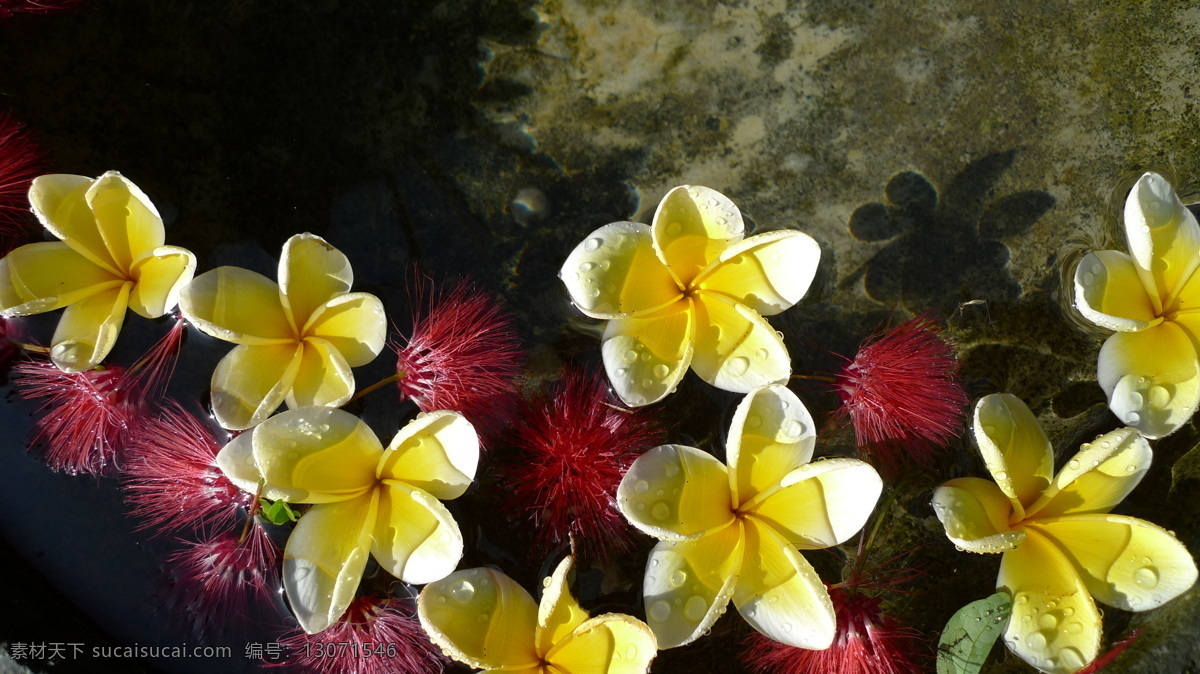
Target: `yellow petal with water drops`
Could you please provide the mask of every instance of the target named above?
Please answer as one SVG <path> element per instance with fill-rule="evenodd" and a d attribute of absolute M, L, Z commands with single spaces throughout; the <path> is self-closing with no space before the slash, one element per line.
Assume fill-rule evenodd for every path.
<path fill-rule="evenodd" d="M 17 247 L 0 261 L 0 316 L 9 317 L 40 313 L 63 307 L 98 293 L 121 286 L 126 280 L 98 266 L 61 242 L 40 242 Z"/>
<path fill-rule="evenodd" d="M 558 564 L 552 575 L 543 580 L 543 593 L 539 604 L 536 634 L 536 647 L 538 654 L 544 658 L 556 643 L 560 642 L 588 619 L 588 613 L 582 609 L 570 592 L 569 585 L 572 576 L 574 559 L 569 555 Z"/>
<path fill-rule="evenodd" d="M 627 615 L 610 613 L 590 619 L 561 641 L 547 654 L 546 659 L 553 671 L 565 674 L 645 674 L 657 652 L 657 644 L 654 634 L 646 624 Z"/>
<path fill-rule="evenodd" d="M 1140 611 L 1156 608 L 1191 588 L 1197 577 L 1197 569 L 1193 558 L 1186 548 L 1170 532 L 1143 520 L 1125 516 L 1108 514 L 1068 515 L 1067 516 L 1030 522 L 1029 526 L 1054 543 L 1072 563 L 1097 601 L 1125 610 Z"/>
<path fill-rule="evenodd" d="M 165 235 L 162 221 L 156 208 L 143 191 L 116 171 L 108 171 L 92 183 L 85 194 L 85 199 L 94 216 L 97 229 L 108 253 L 119 269 L 125 271 L 130 270 L 134 261 L 165 243 Z"/>
<path fill-rule="evenodd" d="M 258 425 L 253 431 L 254 461 L 264 479 L 280 497 L 290 502 L 319 503 L 344 500 L 358 495 L 375 485 L 375 468 L 382 453 L 382 447 L 372 430 L 356 416 L 338 409 L 321 407 L 305 407 L 280 413 Z"/>
<path fill-rule="evenodd" d="M 664 264 L 656 257 L 651 240 L 650 230 L 646 225 L 630 222 L 615 222 L 595 230 L 570 253 L 559 274 L 576 306 L 585 314 L 594 318 L 609 319 L 632 315 L 639 316 L 656 311 L 676 301 L 682 294 L 681 288 Z"/>
<path fill-rule="evenodd" d="M 252 432 L 247 432 L 238 435 L 228 442 L 218 453 L 215 460 L 216 465 L 228 479 L 241 489 L 252 494 L 257 492 L 263 480 L 261 472 L 257 468 L 253 450 Z M 278 500 L 282 495 L 268 493 L 269 490 L 264 489 L 263 496 L 272 500 Z"/>
<path fill-rule="evenodd" d="M 1200 226 L 1165 179 L 1158 174 L 1146 173 L 1134 185 L 1127 198 L 1124 211 L 1125 231 L 1131 255 L 1138 266 L 1145 286 L 1158 310 L 1168 308 L 1169 302 L 1192 276 L 1200 262 Z"/>
<path fill-rule="evenodd" d="M 679 542 L 660 541 L 650 552 L 643 583 L 643 593 L 648 624 L 655 635 L 660 648 L 667 649 L 690 643 L 704 634 L 726 610 L 744 559 L 743 524 L 736 522 L 718 531 L 694 540 Z"/>
<path fill-rule="evenodd" d="M 379 488 L 380 494 L 379 516 L 376 522 L 372 552 L 382 567 L 398 578 L 409 584 L 423 584 L 444 578 L 454 570 L 463 554 L 463 539 L 459 527 L 451 514 L 440 501 L 424 491 L 401 482 L 385 480 Z"/>
<path fill-rule="evenodd" d="M 194 279 L 181 290 L 179 301 L 181 310 L 187 319 L 203 332 L 223 340 L 239 344 L 258 345 L 292 343 L 296 341 L 296 334 L 282 308 L 278 285 L 261 274 L 237 267 L 225 266 L 204 273 Z"/>
<path fill-rule="evenodd" d="M 533 644 L 539 609 L 528 592 L 505 574 L 485 567 L 457 571 L 442 579 L 428 584 L 418 596 L 418 615 L 421 625 L 432 641 L 450 657 L 475 668 L 522 672 L 527 668 L 536 668 L 541 662 Z"/>
<path fill-rule="evenodd" d="M 64 372 L 80 372 L 94 368 L 105 359 L 117 341 L 125 316 L 132 282 L 126 282 L 120 286 L 97 293 L 68 306 L 59 321 L 51 341 L 50 359 Z"/>
<path fill-rule="evenodd" d="M 667 265 L 681 285 L 687 286 L 728 248 L 743 239 L 744 224 L 739 210 L 727 197 L 707 187 L 686 185 L 674 188 L 663 198 L 656 210 L 651 227 L 655 249 L 660 260 Z"/>
<path fill-rule="evenodd" d="M 755 388 L 770 383 L 784 383 L 791 374 L 791 360 L 780 334 L 773 329 L 768 322 L 746 305 L 729 303 L 727 299 L 700 290 L 695 297 L 696 326 L 695 349 L 691 366 L 703 380 L 717 387 L 731 392 L 746 393 Z"/>
<path fill-rule="evenodd" d="M 311 337 L 303 340 L 300 344 L 302 355 L 300 365 L 292 387 L 288 390 L 285 399 L 289 408 L 293 409 L 310 406 L 323 406 L 338 407 L 344 404 L 353 396 L 355 389 L 355 380 L 349 366 L 339 352 L 325 340 Z"/>
<path fill-rule="evenodd" d="M 267 419 L 282 403 L 296 378 L 302 357 L 302 346 L 294 343 L 255 346 L 247 345 L 236 346 L 218 362 L 211 380 L 211 403 L 214 415 L 224 429 L 243 430 L 256 425 Z"/>
<path fill-rule="evenodd" d="M 88 177 L 65 174 L 52 174 L 37 177 L 32 182 L 29 193 L 29 198 L 33 211 L 43 225 L 53 234 L 82 256 L 113 274 L 119 276 L 125 271 L 113 259 L 104 243 L 94 216 L 87 203 L 85 196 L 94 181 Z"/>
<path fill-rule="evenodd" d="M 861 530 L 874 510 L 882 489 L 882 481 L 873 467 L 859 460 L 846 458 L 832 458 L 804 465 L 794 470 L 781 480 L 779 489 L 763 492 L 760 500 L 741 511 L 766 523 L 799 549 L 820 549 L 840 544 Z"/>
<path fill-rule="evenodd" d="M 192 280 L 196 264 L 195 256 L 188 250 L 174 246 L 161 246 L 135 261 L 131 270 L 136 282 L 130 297 L 130 307 L 135 313 L 148 318 L 156 318 L 162 316 L 176 306 L 183 288 Z"/>
<path fill-rule="evenodd" d="M 712 456 L 698 449 L 681 445 L 663 445 L 650 450 L 634 461 L 618 486 L 617 495 L 618 506 L 629 522 L 647 534 L 663 540 L 677 541 L 694 538 L 728 525 L 734 520 L 726 466 Z"/>
<path fill-rule="evenodd" d="M 1029 664 L 1043 672 L 1060 673 L 1075 672 L 1097 657 L 1102 630 L 1101 616 L 1087 588 L 1070 562 L 1056 546 L 1032 528 L 1019 548 L 1003 554 L 997 585 L 1013 597 L 1012 612 L 1004 633 L 1004 640 L 1008 648 Z"/>
<path fill-rule="evenodd" d="M 953 479 L 943 484 L 934 491 L 932 502 L 935 513 L 941 522 L 948 538 L 962 550 L 978 553 L 998 553 L 1014 549 L 1026 539 L 1023 529 L 1014 530 L 1009 527 L 1008 521 L 1013 509 L 1012 502 L 994 482 L 980 478 L 966 477 Z"/>
<path fill-rule="evenodd" d="M 304 327 L 303 334 L 325 340 L 335 347 L 351 367 L 359 367 L 372 361 L 382 350 L 386 342 L 387 322 L 383 306 L 376 296 L 366 293 L 349 293 L 340 296 L 318 307 Z"/>
<path fill-rule="evenodd" d="M 1075 305 L 1082 315 L 1096 325 L 1118 331 L 1136 331 L 1145 329 L 1158 320 L 1153 302 L 1144 287 L 1131 257 L 1123 252 L 1108 250 L 1090 252 L 1079 262 L 1074 275 Z"/>
<path fill-rule="evenodd" d="M 694 314 L 691 310 L 692 302 L 688 299 L 681 299 L 668 307 L 647 316 L 615 319 L 608 322 L 603 335 L 601 349 L 605 370 L 614 389 L 623 402 L 634 407 L 648 405 L 663 399 L 672 392 L 686 373 L 693 357 Z"/>
<path fill-rule="evenodd" d="M 734 593 L 733 600 L 742 615 L 752 627 L 772 639 L 796 647 L 818 650 L 828 648 L 832 643 L 836 626 L 835 613 L 827 589 L 808 561 L 771 527 L 748 517 L 745 521 L 745 548 L 743 562 Z"/>
<path fill-rule="evenodd" d="M 348 292 L 353 284 L 353 272 L 349 261 L 343 253 L 318 236 L 308 232 L 291 236 L 284 245 L 278 267 L 278 275 L 283 307 L 298 328 L 304 325 L 317 308 L 329 301 Z"/>
<path fill-rule="evenodd" d="M 1135 488 L 1150 467 L 1152 452 L 1148 442 L 1134 429 L 1124 428 L 1109 432 L 1082 446 L 1080 450 L 1061 470 L 1039 500 L 1028 509 L 1027 518 L 1044 518 L 1086 512 L 1106 512 L 1119 503 Z"/>
<path fill-rule="evenodd" d="M 974 413 L 974 428 L 976 439 L 987 468 L 1003 492 L 1012 499 L 1019 516 L 1023 516 L 1024 509 L 1035 501 L 1049 483 L 1053 472 L 1053 452 L 1049 441 L 1037 420 L 1024 402 L 1012 394 L 1001 393 L 986 396 L 977 402 Z"/>
<path fill-rule="evenodd" d="M 397 432 L 378 464 L 376 475 L 381 479 L 397 480 L 419 488 L 442 500 L 451 500 L 461 496 L 474 480 L 479 460 L 479 441 L 473 426 L 460 413 L 442 410 L 420 415 Z"/>
<path fill-rule="evenodd" d="M 314 506 L 300 518 L 288 539 L 284 552 L 282 577 L 285 591 L 293 612 L 303 629 L 311 635 L 323 631 L 339 619 L 353 600 L 368 560 L 372 527 L 377 511 L 377 493 L 373 490 L 355 499 Z"/>
<path fill-rule="evenodd" d="M 763 316 L 775 315 L 793 306 L 805 296 L 816 274 L 821 254 L 819 245 L 807 234 L 790 230 L 778 230 L 755 235 L 729 247 L 693 281 L 693 286 L 711 292 L 723 295 L 733 301 L 745 304 Z"/>
<path fill-rule="evenodd" d="M 1156 439 L 1174 432 L 1187 422 L 1200 404 L 1200 367 L 1194 342 L 1180 324 L 1192 327 L 1190 323 L 1167 321 L 1140 332 L 1112 334 L 1104 343 L 1098 357 L 1098 381 L 1108 397 L 1108 404 L 1113 413 L 1127 425 L 1138 430 L 1147 438 Z"/>
<path fill-rule="evenodd" d="M 726 451 L 734 503 L 738 505 L 747 503 L 764 491 L 776 488 L 787 474 L 811 460 L 815 443 L 815 424 L 806 407 L 786 386 L 775 384 L 752 390 L 739 404 L 734 413 L 726 446 Z"/>

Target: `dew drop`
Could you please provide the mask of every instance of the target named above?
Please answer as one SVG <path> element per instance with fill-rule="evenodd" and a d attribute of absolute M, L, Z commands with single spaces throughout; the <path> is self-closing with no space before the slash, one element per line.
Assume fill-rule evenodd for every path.
<path fill-rule="evenodd" d="M 593 298 L 593 299 L 598 298 L 601 293 L 600 288 L 593 287 L 588 292 L 589 296 Z"/>
<path fill-rule="evenodd" d="M 654 384 L 654 379 L 646 378 L 641 381 L 643 389 L 648 389 L 652 388 Z"/>
<path fill-rule="evenodd" d="M 479 614 L 477 618 L 477 622 L 481 624 L 486 624 L 489 620 L 489 614 Z"/>
<path fill-rule="evenodd" d="M 1069 671 L 1074 671 L 1084 666 L 1087 662 L 1081 652 L 1077 649 L 1070 646 L 1066 646 L 1059 650 L 1059 663 L 1061 667 Z"/>
<path fill-rule="evenodd" d="M 783 431 L 786 436 L 791 439 L 798 439 L 804 434 L 804 427 L 802 423 L 793 419 L 794 420 L 789 420 L 784 424 Z"/>
<path fill-rule="evenodd" d="M 665 471 L 664 471 L 667 478 L 673 478 L 678 475 L 680 471 L 680 467 L 676 464 L 673 464 L 666 467 Z"/>
<path fill-rule="evenodd" d="M 996 476 L 997 481 L 1005 481 L 1008 479 L 1008 475 L 1006 471 L 1001 471 L 995 474 L 995 478 Z"/>
<path fill-rule="evenodd" d="M 594 251 L 599 249 L 603 244 L 603 239 L 596 237 L 586 239 L 584 248 L 588 251 Z"/>
<path fill-rule="evenodd" d="M 1057 617 L 1050 613 L 1042 614 L 1039 619 L 1039 626 L 1044 629 L 1053 629 L 1057 627 L 1059 621 Z"/>
<path fill-rule="evenodd" d="M 636 361 L 638 355 L 635 350 L 630 349 L 625 352 L 622 356 L 623 361 L 628 364 L 632 363 Z"/>
<path fill-rule="evenodd" d="M 1072 470 L 1077 470 L 1079 467 L 1079 460 L 1073 459 L 1068 463 L 1068 467 Z"/>
<path fill-rule="evenodd" d="M 671 575 L 670 582 L 673 587 L 678 587 L 684 584 L 687 579 L 687 575 L 685 571 L 681 570 L 677 570 Z"/>
<path fill-rule="evenodd" d="M 1126 467 L 1126 472 L 1129 473 L 1135 472 L 1137 468 L 1135 465 L 1131 464 Z"/>
<path fill-rule="evenodd" d="M 1147 393 L 1149 399 L 1152 406 L 1160 408 L 1165 406 L 1170 400 L 1170 393 L 1164 386 L 1155 385 L 1150 388 Z"/>
<path fill-rule="evenodd" d="M 749 361 L 744 357 L 738 356 L 729 360 L 727 364 L 729 374 L 734 377 L 739 377 L 744 375 L 749 369 Z"/>
<path fill-rule="evenodd" d="M 670 514 L 670 507 L 664 502 L 658 502 L 651 508 L 651 516 L 656 520 L 662 521 L 667 519 Z"/>
<path fill-rule="evenodd" d="M 1136 412 L 1131 412 L 1126 415 L 1125 420 L 1127 424 L 1137 424 L 1140 419 L 1140 415 Z"/>
<path fill-rule="evenodd" d="M 1159 579 L 1159 575 L 1157 569 L 1152 566 L 1146 566 L 1138 569 L 1133 573 L 1133 579 L 1138 586 L 1145 589 L 1152 589 L 1158 585 Z"/>
<path fill-rule="evenodd" d="M 642 494 L 646 492 L 649 488 L 649 483 L 645 480 L 639 480 L 634 484 L 634 489 L 635 493 Z"/>
<path fill-rule="evenodd" d="M 757 415 L 751 415 L 747 418 L 746 425 L 749 428 L 758 428 L 761 424 L 761 417 Z"/>
<path fill-rule="evenodd" d="M 1066 623 L 1063 628 L 1063 632 L 1067 634 L 1073 635 L 1081 633 L 1083 628 L 1081 623 L 1078 621 L 1071 621 L 1073 622 Z"/>
<path fill-rule="evenodd" d="M 1018 604 L 1024 604 L 1028 602 L 1028 594 L 1019 594 L 1016 599 Z"/>
<path fill-rule="evenodd" d="M 1141 394 L 1137 392 L 1131 392 L 1128 397 L 1130 404 L 1134 407 L 1140 408 L 1143 403 L 1143 398 Z"/>
<path fill-rule="evenodd" d="M 642 512 L 646 509 L 646 504 L 642 503 L 638 503 L 634 506 L 636 511 Z"/>
<path fill-rule="evenodd" d="M 664 364 L 658 364 L 653 369 L 653 375 L 660 379 L 664 379 L 668 376 L 669 372 L 668 366 Z"/>
<path fill-rule="evenodd" d="M 1094 282 L 1095 278 L 1094 274 L 1090 272 L 1085 272 L 1083 276 L 1083 280 L 1085 285 L 1090 285 Z"/>
<path fill-rule="evenodd" d="M 668 223 L 666 227 L 666 233 L 671 236 L 678 235 L 682 230 L 682 224 L 677 221 L 673 221 Z"/>
<path fill-rule="evenodd" d="M 543 579 L 542 584 L 544 588 L 549 588 L 552 582 L 552 576 L 548 576 Z"/>
<path fill-rule="evenodd" d="M 627 375 L 628 373 L 628 369 L 626 368 L 617 368 L 615 372 L 619 377 L 623 377 Z"/>
<path fill-rule="evenodd" d="M 595 263 L 589 262 L 583 262 L 579 267 L 579 271 L 582 273 L 586 273 L 592 270 L 596 267 Z"/>
<path fill-rule="evenodd" d="M 769 357 L 769 352 L 765 349 L 757 349 L 755 356 L 760 360 L 765 360 Z"/>
<path fill-rule="evenodd" d="M 451 597 L 460 602 L 465 603 L 471 600 L 475 592 L 475 588 L 469 581 L 462 580 L 449 590 Z"/>
<path fill-rule="evenodd" d="M 1040 632 L 1035 632 L 1026 637 L 1026 643 L 1027 647 L 1033 650 L 1038 651 L 1046 647 L 1048 642 L 1045 636 Z"/>
<path fill-rule="evenodd" d="M 659 623 L 665 622 L 670 617 L 671 607 L 666 601 L 658 600 L 650 605 L 647 612 L 647 617 L 652 621 Z"/>

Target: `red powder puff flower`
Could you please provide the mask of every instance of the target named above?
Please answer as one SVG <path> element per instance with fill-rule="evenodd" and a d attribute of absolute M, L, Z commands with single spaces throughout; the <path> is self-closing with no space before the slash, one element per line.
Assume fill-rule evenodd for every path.
<path fill-rule="evenodd" d="M 484 440 L 491 438 L 506 424 L 515 406 L 518 378 L 524 358 L 512 317 L 493 296 L 478 291 L 467 281 L 462 281 L 445 294 L 430 293 L 430 283 L 418 281 L 415 295 L 430 294 L 427 305 L 418 298 L 413 298 L 414 313 L 412 335 L 403 346 L 391 345 L 397 356 L 398 385 L 402 395 L 415 403 L 421 411 L 450 410 L 464 414 Z"/>
<path fill-rule="evenodd" d="M 0 113 L 0 245 L 4 251 L 10 250 L 20 232 L 33 230 L 34 221 L 27 196 L 32 180 L 44 171 L 46 162 L 41 151 L 29 136 L 25 133 L 23 125 L 8 113 Z M 0 0 L 0 19 L 5 16 L 5 8 L 11 3 Z"/>
<path fill-rule="evenodd" d="M 500 469 L 500 479 L 511 487 L 507 506 L 530 517 L 534 522 L 541 552 L 567 540 L 572 533 L 583 551 L 605 555 L 607 547 L 626 549 L 630 542 L 628 524 L 616 506 L 616 490 L 629 465 L 646 450 L 661 443 L 663 434 L 649 408 L 630 410 L 613 404 L 604 375 L 568 367 L 549 395 L 540 395 L 523 404 L 506 441 L 518 454 Z"/>
<path fill-rule="evenodd" d="M 86 0 L 0 0 L 0 19 L 5 19 L 19 13 L 42 14 L 62 13 L 78 11 Z"/>
<path fill-rule="evenodd" d="M 201 633 L 241 625 L 270 606 L 275 606 L 279 583 L 276 567 L 278 552 L 265 530 L 253 519 L 243 534 L 240 530 L 218 534 L 201 541 L 183 541 L 183 547 L 166 558 L 166 563 L 173 575 L 176 598 L 179 602 L 172 614 L 191 624 Z"/>
<path fill-rule="evenodd" d="M 132 507 L 131 514 L 141 520 L 137 529 L 152 529 L 156 535 L 188 530 L 202 533 L 230 529 L 243 508 L 251 508 L 253 497 L 233 484 L 215 464 L 215 457 L 221 447 L 213 437 L 209 427 L 175 402 L 169 401 L 161 413 L 136 427 L 124 451 L 122 477 L 126 500 Z"/>
<path fill-rule="evenodd" d="M 367 595 L 354 599 L 341 619 L 323 632 L 310 635 L 299 630 L 279 641 L 289 652 L 289 658 L 272 666 L 286 666 L 315 674 L 434 674 L 442 670 L 447 661 L 438 648 L 433 645 L 413 614 L 411 603 L 388 596 Z"/>
<path fill-rule="evenodd" d="M 174 365 L 183 332 L 183 322 L 177 322 L 170 332 L 156 344 L 130 369 L 110 366 L 77 373 L 66 373 L 44 358 L 34 358 L 13 366 L 15 388 L 22 398 L 42 400 L 31 446 L 42 445 L 47 463 L 55 470 L 76 474 L 82 473 L 98 474 L 114 461 L 118 451 L 128 438 L 129 431 L 136 423 L 148 417 L 151 401 L 161 396 Z"/>
<path fill-rule="evenodd" d="M 756 632 L 747 638 L 747 648 L 744 654 L 745 661 L 752 670 L 765 674 L 909 674 L 923 670 L 917 663 L 923 659 L 918 652 L 920 634 L 900 624 L 880 609 L 880 600 L 842 587 L 834 587 L 829 590 L 836 614 L 836 632 L 833 644 L 826 650 L 809 650 L 782 644 Z"/>
<path fill-rule="evenodd" d="M 952 346 L 940 336 L 942 328 L 928 316 L 918 316 L 864 342 L 854 359 L 848 362 L 835 377 L 835 388 L 843 404 L 838 414 L 848 415 L 852 421 L 859 450 L 871 457 L 886 478 L 895 479 L 908 467 L 907 458 L 920 467 L 930 467 L 938 451 L 960 433 L 968 399 L 957 374 L 958 364 Z"/>

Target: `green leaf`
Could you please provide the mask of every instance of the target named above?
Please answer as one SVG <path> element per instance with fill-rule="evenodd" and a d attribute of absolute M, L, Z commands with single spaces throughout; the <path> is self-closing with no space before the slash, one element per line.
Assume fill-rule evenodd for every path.
<path fill-rule="evenodd" d="M 980 671 L 990 652 L 994 643 L 1006 626 L 1012 610 L 1011 598 L 1006 592 L 998 592 L 990 597 L 968 604 L 954 614 L 944 628 L 938 647 L 937 674 L 976 674 Z"/>
<path fill-rule="evenodd" d="M 280 525 L 289 522 L 296 522 L 299 518 L 299 514 L 289 506 L 289 504 L 281 500 L 272 502 L 266 499 L 260 499 L 259 502 L 261 507 L 260 514 L 273 524 Z"/>

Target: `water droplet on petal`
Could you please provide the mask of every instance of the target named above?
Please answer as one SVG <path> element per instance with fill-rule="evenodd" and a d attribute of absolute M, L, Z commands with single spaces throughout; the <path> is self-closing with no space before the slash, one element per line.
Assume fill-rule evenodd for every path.
<path fill-rule="evenodd" d="M 1152 589 L 1158 585 L 1159 579 L 1158 570 L 1152 566 L 1145 566 L 1134 571 L 1133 578 L 1136 584 L 1143 589 Z"/>
<path fill-rule="evenodd" d="M 1026 637 L 1026 643 L 1027 647 L 1033 650 L 1038 651 L 1046 647 L 1048 642 L 1045 636 L 1040 632 L 1035 632 Z"/>
<path fill-rule="evenodd" d="M 593 251 L 598 250 L 602 246 L 604 242 L 602 238 L 596 237 L 586 239 L 584 248 L 588 251 Z"/>
<path fill-rule="evenodd" d="M 653 375 L 660 379 L 665 379 L 668 375 L 670 370 L 668 366 L 664 364 L 657 364 L 653 369 Z"/>
<path fill-rule="evenodd" d="M 654 519 L 659 521 L 666 520 L 670 514 L 670 507 L 664 502 L 658 502 L 652 506 L 651 515 Z"/>
<path fill-rule="evenodd" d="M 581 273 L 585 273 L 589 272 L 597 266 L 591 262 L 585 262 L 580 265 L 579 270 Z"/>
<path fill-rule="evenodd" d="M 649 488 L 649 483 L 645 480 L 639 480 L 634 484 L 634 489 L 635 493 L 641 494 L 646 492 Z"/>
<path fill-rule="evenodd" d="M 744 357 L 738 356 L 729 360 L 727 364 L 729 374 L 734 377 L 739 377 L 745 375 L 749 368 L 749 361 Z"/>
<path fill-rule="evenodd" d="M 677 570 L 671 575 L 670 582 L 673 587 L 678 587 L 684 584 L 687 579 L 687 575 L 685 571 L 681 570 Z"/>
<path fill-rule="evenodd" d="M 647 616 L 651 621 L 659 623 L 665 622 L 670 616 L 671 608 L 667 601 L 659 600 L 651 604 L 647 611 Z"/>
<path fill-rule="evenodd" d="M 451 597 L 460 602 L 465 603 L 471 600 L 474 594 L 475 590 L 474 586 L 467 580 L 462 580 L 449 590 Z"/>

